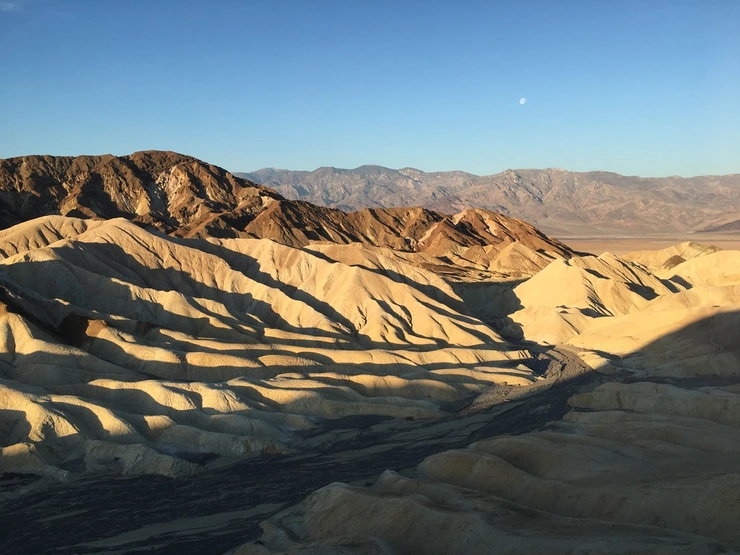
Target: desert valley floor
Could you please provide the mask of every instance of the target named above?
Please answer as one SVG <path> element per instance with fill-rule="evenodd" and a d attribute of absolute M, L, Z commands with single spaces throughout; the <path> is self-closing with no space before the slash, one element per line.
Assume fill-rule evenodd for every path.
<path fill-rule="evenodd" d="M 619 256 L 637 251 L 649 251 L 662 250 L 681 243 L 692 242 L 715 246 L 723 250 L 740 250 L 740 236 L 735 233 L 721 233 L 673 234 L 653 234 L 648 236 L 622 237 L 594 237 L 572 236 L 560 236 L 559 239 L 575 251 L 590 253 L 598 255 L 608 252 Z"/>
<path fill-rule="evenodd" d="M 132 156 L 17 162 L 0 235 L 0 541 L 4 553 L 379 553 L 731 553 L 740 550 L 740 253 L 731 242 L 684 241 L 670 246 L 647 241 L 627 250 L 552 239 L 525 222 L 485 210 L 468 209 L 452 216 L 418 208 L 372 209 L 346 213 L 284 199 L 275 192 L 189 158 L 139 152 Z M 28 198 L 35 182 L 44 186 Z"/>

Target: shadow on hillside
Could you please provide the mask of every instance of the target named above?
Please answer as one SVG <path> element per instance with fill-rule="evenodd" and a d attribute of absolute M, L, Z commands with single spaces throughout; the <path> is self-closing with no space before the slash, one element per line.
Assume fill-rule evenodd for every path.
<path fill-rule="evenodd" d="M 446 370 L 455 374 L 454 383 L 484 386 L 491 384 L 464 374 L 471 369 L 489 366 L 496 369 L 496 375 L 518 377 L 522 374 L 507 372 L 505 367 L 523 362 L 542 376 L 549 372 L 548 362 L 553 360 L 551 355 L 522 361 L 492 361 L 488 363 L 464 364 L 436 363 L 420 365 L 414 364 L 336 363 L 330 358 L 313 357 L 321 366 L 276 366 L 248 369 L 230 367 L 186 365 L 141 359 L 105 338 L 86 335 L 90 321 L 81 315 L 67 320 L 61 330 L 47 330 L 61 340 L 84 348 L 95 356 L 127 371 L 126 376 L 114 376 L 127 382 L 146 379 L 213 382 L 236 378 L 245 378 L 232 388 L 239 399 L 256 411 L 290 412 L 290 408 L 266 396 L 250 384 L 250 379 L 266 390 L 279 390 L 277 386 L 263 380 L 288 372 L 300 374 L 330 372 L 341 374 L 406 375 L 418 377 L 422 371 Z M 740 369 L 740 344 L 737 340 L 737 331 L 740 327 L 740 311 L 726 311 L 685 325 L 680 330 L 654 340 L 636 352 L 619 357 L 600 352 L 605 358 L 615 361 L 620 358 L 638 362 L 636 369 L 670 365 L 671 353 L 681 353 L 682 365 L 690 367 L 695 364 L 700 378 L 665 377 L 655 376 L 652 380 L 691 385 L 732 381 L 736 375 L 723 376 L 721 369 L 733 364 Z M 190 391 L 182 391 L 194 408 L 182 411 L 163 405 L 147 392 L 129 389 L 125 403 L 112 402 L 120 410 L 129 411 L 129 406 L 146 407 L 145 414 L 177 415 L 176 420 L 186 422 L 193 420 L 189 414 L 218 412 L 204 407 L 201 394 Z M 0 437 L 8 437 L 30 432 L 30 424 L 23 425 L 20 411 L 5 409 L 0 420 Z M 77 357 L 71 354 L 57 356 L 55 368 L 71 368 L 69 385 L 80 384 L 80 374 L 88 374 L 90 380 L 108 376 L 80 370 Z M 21 374 L 28 368 L 37 364 L 35 354 L 17 354 L 13 366 Z M 349 400 L 344 393 L 331 391 L 322 386 L 303 388 L 333 400 Z M 368 395 L 366 388 L 327 376 L 327 384 L 348 386 L 361 395 Z M 267 354 L 293 356 L 298 353 L 273 349 L 249 351 L 251 357 Z M 104 388 L 88 383 L 91 398 L 105 402 Z M 245 355 L 244 351 L 197 347 L 202 351 L 222 354 Z M 101 423 L 87 429 L 91 436 L 103 438 L 105 434 Z M 715 373 L 705 370 L 715 357 L 722 357 L 723 362 Z M 84 408 L 68 406 L 72 413 L 93 414 Z M 65 381 L 55 377 L 56 390 L 63 392 Z M 445 381 L 440 377 L 425 372 L 426 379 Z M 15 372 L 9 371 L 11 380 L 16 377 Z M 628 374 L 619 379 L 632 379 Z M 498 385 L 492 389 L 510 387 Z M 93 422 L 95 418 L 81 418 Z"/>
<path fill-rule="evenodd" d="M 309 349 L 358 348 L 347 344 L 348 334 L 318 329 L 297 328 L 290 325 L 266 302 L 256 299 L 248 292 L 228 292 L 215 285 L 207 285 L 181 270 L 150 270 L 116 245 L 102 244 L 91 253 L 75 247 L 64 253 L 67 260 L 90 270 L 57 261 L 18 261 L 13 268 L 19 276 L 54 276 L 47 281 L 39 281 L 40 293 L 30 291 L 6 278 L 1 300 L 61 342 L 81 348 L 123 370 L 120 375 L 98 374 L 82 369 L 75 355 L 57 355 L 54 367 L 68 369 L 69 381 L 60 376 L 44 377 L 37 373 L 35 379 L 55 382 L 54 389 L 63 393 L 64 386 L 109 377 L 125 381 L 147 379 L 214 382 L 240 377 L 262 381 L 282 373 L 335 372 L 339 374 L 363 374 L 404 376 L 437 380 L 442 388 L 446 378 L 428 373 L 439 369 L 455 375 L 453 380 L 457 385 L 469 384 L 479 388 L 491 384 L 466 374 L 471 369 L 494 368 L 500 377 L 522 378 L 520 373 L 506 371 L 527 359 L 508 360 L 499 356 L 473 363 L 452 362 L 404 363 L 402 357 L 393 363 L 351 361 L 336 363 L 328 356 Z M 217 412 L 204 407 L 199 393 L 186 393 L 195 408 L 174 411 L 143 391 L 129 391 L 125 402 L 113 401 L 116 411 L 139 412 L 131 407 L 147 407 L 146 414 L 172 415 L 179 421 L 194 423 L 205 414 Z M 250 361 L 264 355 L 307 358 L 320 365 L 263 366 L 255 369 L 220 365 L 208 366 L 187 363 L 184 354 L 196 352 L 236 356 Z M 338 314 L 333 308 L 305 293 L 278 281 L 261 271 L 255 259 L 245 255 L 239 257 L 239 271 L 249 279 L 266 282 L 329 318 Z M 86 273 L 94 273 L 97 268 L 113 271 L 118 279 L 105 278 L 105 296 L 96 296 L 96 306 L 79 309 L 63 302 L 72 298 L 65 287 L 89 283 Z M 187 304 L 207 316 L 195 318 L 176 313 L 146 295 L 134 296 L 128 283 L 161 291 L 177 291 Z M 269 399 L 245 381 L 233 389 L 240 399 L 256 411 L 290 411 L 290 407 Z M 107 440 L 107 431 L 92 410 L 64 404 L 86 435 Z M 360 338 L 362 349 L 402 350 L 438 350 L 454 345 L 441 341 L 424 346 L 396 345 Z M 176 354 L 178 363 L 145 358 L 126 348 L 129 341 L 139 346 L 164 347 Z M 23 380 L 26 370 L 38 363 L 35 354 L 16 355 L 12 376 Z M 501 353 L 513 350 L 511 346 L 499 343 L 487 336 L 479 336 L 481 343 L 470 348 Z M 264 338 L 265 326 L 272 326 L 313 339 Z M 107 327 L 134 335 L 135 341 L 125 337 L 117 343 L 100 336 L 100 331 Z M 361 395 L 379 396 L 363 386 L 327 377 L 327 384 L 348 386 Z M 348 401 L 345 395 L 318 386 L 303 388 L 336 401 Z M 435 306 L 429 307 L 466 324 L 478 324 L 476 320 L 466 315 L 458 315 Z M 185 338 L 174 340 L 161 333 L 168 328 L 193 337 L 192 345 Z M 226 314 L 214 312 L 204 301 L 216 301 L 231 310 Z M 105 401 L 104 388 L 90 384 L 91 398 Z M 220 346 L 197 345 L 197 339 L 218 339 Z M 73 279 L 65 280 L 64 272 L 72 274 Z M 273 385 L 262 382 L 263 387 L 275 389 Z M 287 350 L 282 345 L 300 348 Z"/>
<path fill-rule="evenodd" d="M 274 328 L 300 336 L 288 341 L 294 346 L 305 342 L 307 347 L 321 346 L 313 338 L 333 349 L 340 349 L 358 341 L 364 348 L 387 348 L 388 344 L 375 342 L 357 330 L 353 323 L 327 303 L 294 286 L 283 283 L 262 270 L 255 258 L 204 242 L 204 248 L 216 249 L 210 254 L 229 256 L 219 260 L 244 280 L 237 283 L 205 284 L 202 276 L 197 277 L 175 267 L 164 269 L 150 269 L 115 244 L 100 243 L 84 247 L 61 247 L 59 251 L 70 264 L 58 261 L 18 261 L 13 266 L 13 275 L 23 276 L 70 275 L 39 283 L 47 300 L 16 285 L 15 300 L 26 298 L 25 312 L 39 311 L 39 303 L 46 303 L 41 312 L 52 310 L 53 299 L 71 300 L 69 291 L 65 289 L 68 283 L 77 287 L 90 281 L 90 275 L 96 275 L 105 280 L 105 295 L 96 297 L 97 306 L 88 306 L 82 315 L 89 318 L 105 318 L 109 315 L 134 320 L 144 326 L 169 328 L 192 336 L 212 338 L 227 342 L 250 343 L 263 340 L 266 329 Z M 407 284 L 425 295 L 416 298 L 420 303 L 457 323 L 465 332 L 479 339 L 481 348 L 498 350 L 492 337 L 473 328 L 484 323 L 472 316 L 463 303 L 429 285 L 421 285 L 395 273 L 377 272 L 394 281 Z M 290 323 L 269 303 L 254 297 L 249 290 L 256 283 L 281 293 L 326 318 L 326 328 L 298 327 Z M 399 334 L 421 339 L 408 348 L 422 350 L 450 346 L 444 339 L 420 336 L 404 321 L 414 316 L 402 307 L 394 309 L 387 305 L 388 314 L 396 314 L 396 323 L 388 322 Z M 128 284 L 159 291 L 180 293 L 172 302 L 181 300 L 204 317 L 194 318 L 170 310 L 145 295 L 133 296 Z M 424 298 L 437 299 L 441 306 L 431 306 Z M 13 290 L 13 283 L 5 279 L 5 287 Z M 39 314 L 33 314 L 38 320 L 51 321 Z M 269 343 L 280 344 L 280 339 L 271 337 Z M 204 301 L 212 301 L 220 306 L 209 306 Z M 213 312 L 221 307 L 224 313 Z"/>
<path fill-rule="evenodd" d="M 27 437 L 31 430 L 31 426 L 26 417 L 26 413 L 23 411 L 2 407 L 0 410 L 0 447 L 8 446 L 22 441 Z"/>
<path fill-rule="evenodd" d="M 102 547 L 83 547 L 81 543 L 111 538 L 147 527 L 176 521 L 182 524 L 175 537 L 164 530 L 142 538 L 129 537 L 124 545 L 116 544 L 108 551 L 125 549 L 127 553 L 167 554 L 186 551 L 222 552 L 261 536 L 259 522 L 321 487 L 335 481 L 370 485 L 385 469 L 411 469 L 428 456 L 447 449 L 463 448 L 472 442 L 503 434 L 521 434 L 545 428 L 549 423 L 560 420 L 570 409 L 568 400 L 574 393 L 591 389 L 604 382 L 656 381 L 688 388 L 738 383 L 740 377 L 720 373 L 703 377 L 651 378 L 609 368 L 609 375 L 584 368 L 573 354 L 555 349 L 541 359 L 543 375 L 552 377 L 551 386 L 513 403 L 513 407 L 501 413 L 499 404 L 477 413 L 460 413 L 441 420 L 402 422 L 391 428 L 369 426 L 363 433 L 314 452 L 246 459 L 229 466 L 174 480 L 153 476 L 142 476 L 125 479 L 103 478 L 56 486 L 0 504 L 0 514 L 6 534 L 3 548 L 12 553 L 38 553 L 53 545 L 59 554 L 101 552 Z M 740 368 L 740 346 L 736 332 L 740 323 L 740 310 L 728 310 L 686 325 L 621 358 L 659 360 L 667 353 L 675 357 L 690 358 L 692 354 L 735 357 L 735 368 Z M 233 516 L 216 531 L 192 519 L 231 511 Z M 275 504 L 265 512 L 255 511 L 266 504 Z M 134 509 L 126 512 L 127 518 L 120 518 L 121 510 Z M 80 511 L 85 512 L 84 525 L 80 520 Z M 5 476 L 11 484 L 18 478 Z M 619 364 L 619 357 L 611 357 L 613 363 Z M 709 343 L 710 337 L 722 350 Z M 385 449 L 368 449 L 382 444 Z M 411 435 L 429 429 L 428 434 Z M 723 368 L 733 367 L 727 360 Z"/>
<path fill-rule="evenodd" d="M 321 303 L 306 293 L 277 281 L 267 274 L 259 271 L 259 264 L 253 257 L 204 240 L 186 240 L 180 239 L 178 243 L 213 254 L 223 260 L 230 260 L 230 268 L 259 282 L 281 290 L 294 299 L 304 301 L 307 296 L 315 302 Z M 470 315 L 469 309 L 464 302 L 429 284 L 422 284 L 393 270 L 387 269 L 373 268 L 363 264 L 350 264 L 346 265 L 364 270 L 389 279 L 397 283 L 411 287 L 425 296 L 440 303 L 453 310 L 455 312 L 443 312 L 446 316 L 456 318 L 465 323 L 477 323 Z M 327 256 L 322 252 L 308 248 L 296 249 L 305 252 L 330 264 L 343 264 Z M 332 319 L 332 315 L 322 311 L 318 311 Z M 347 327 L 352 328 L 352 324 L 347 322 Z"/>

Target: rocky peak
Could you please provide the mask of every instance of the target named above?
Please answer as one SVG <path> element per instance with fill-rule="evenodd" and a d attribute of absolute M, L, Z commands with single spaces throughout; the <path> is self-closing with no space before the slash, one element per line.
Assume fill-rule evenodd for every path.
<path fill-rule="evenodd" d="M 45 215 L 58 214 L 97 218 L 122 217 L 154 226 L 165 232 L 172 232 L 181 228 L 194 229 L 222 217 L 242 220 L 260 210 L 270 200 L 282 198 L 272 190 L 235 176 L 223 169 L 188 156 L 168 151 L 143 151 L 127 156 L 116 157 L 112 155 L 71 157 L 29 156 L 0 160 L 0 227 L 8 227 L 25 220 Z"/>

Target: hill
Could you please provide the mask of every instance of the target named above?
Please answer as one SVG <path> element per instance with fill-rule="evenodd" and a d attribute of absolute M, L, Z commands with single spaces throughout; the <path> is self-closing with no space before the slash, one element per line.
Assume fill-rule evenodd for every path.
<path fill-rule="evenodd" d="M 317 420 L 362 415 L 426 418 L 444 415 L 446 403 L 463 400 L 495 383 L 526 384 L 535 379 L 531 370 L 519 364 L 532 356 L 501 338 L 493 329 L 471 315 L 450 285 L 430 270 L 370 247 L 318 245 L 306 250 L 263 239 L 178 239 L 151 233 L 122 218 L 102 222 L 49 215 L 0 232 L 0 376 L 2 467 L 64 478 L 82 472 L 158 473 L 172 475 L 194 472 L 207 457 L 260 453 L 286 453 L 306 446 L 291 430 L 313 430 Z"/>
<path fill-rule="evenodd" d="M 167 232 L 185 236 L 203 233 L 218 233 L 218 229 L 240 224 L 249 220 L 266 205 L 280 197 L 274 191 L 235 177 L 222 169 L 187 156 L 171 152 L 148 151 L 120 157 L 110 155 L 66 157 L 44 156 L 28 156 L 0 160 L 0 229 L 31 219 L 54 214 L 88 218 L 108 218 L 123 217 Z"/>

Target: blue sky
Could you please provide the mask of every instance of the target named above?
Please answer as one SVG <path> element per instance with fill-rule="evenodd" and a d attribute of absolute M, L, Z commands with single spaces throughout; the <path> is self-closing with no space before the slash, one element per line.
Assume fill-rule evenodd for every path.
<path fill-rule="evenodd" d="M 496 1 L 268 0 L 264 1 L 126 0 L 0 0 L 0 158 L 29 154 L 125 154 L 144 149 L 167 149 L 189 154 L 238 172 L 269 166 L 300 169 L 378 164 L 393 167 L 410 166 L 429 171 L 459 169 L 482 174 L 523 167 L 558 167 L 578 171 L 600 169 L 633 175 L 684 175 L 740 173 L 740 0 L 651 1 Z"/>

